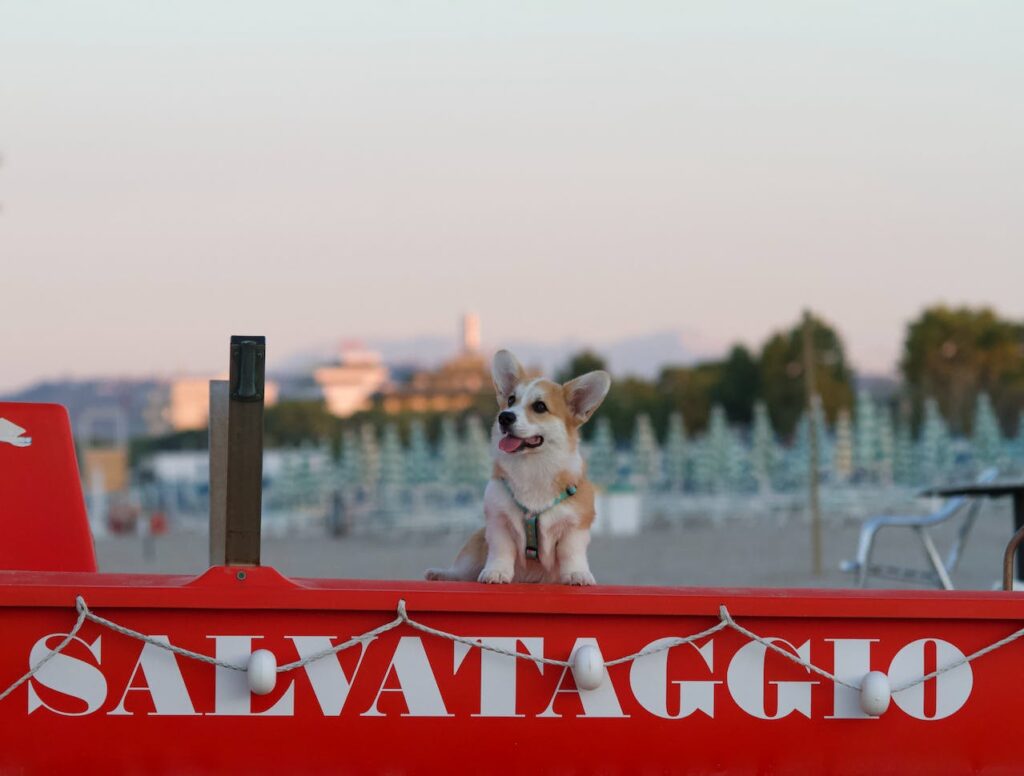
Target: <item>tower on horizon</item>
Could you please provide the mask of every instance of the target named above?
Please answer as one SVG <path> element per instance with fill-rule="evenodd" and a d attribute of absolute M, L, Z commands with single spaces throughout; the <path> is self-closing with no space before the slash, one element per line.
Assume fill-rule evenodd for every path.
<path fill-rule="evenodd" d="M 433 412 L 450 413 L 459 413 L 488 402 L 493 390 L 487 358 L 480 354 L 481 343 L 479 315 L 465 312 L 461 320 L 461 351 L 434 370 L 426 369 L 415 372 L 405 384 L 385 386 L 381 393 L 381 406 L 388 414 Z"/>
<path fill-rule="evenodd" d="M 462 320 L 462 348 L 464 353 L 474 354 L 479 352 L 481 346 L 480 327 L 480 320 L 478 314 L 470 312 L 464 314 Z"/>

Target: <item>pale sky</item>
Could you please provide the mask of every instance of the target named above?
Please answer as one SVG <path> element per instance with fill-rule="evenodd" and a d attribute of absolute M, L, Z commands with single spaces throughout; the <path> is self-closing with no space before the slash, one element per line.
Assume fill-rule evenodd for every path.
<path fill-rule="evenodd" d="M 893 369 L 906 321 L 931 302 L 985 304 L 1024 320 L 1024 3 L 975 0 L 679 2 L 282 2 L 0 1 L 0 391 L 44 377 L 210 370 L 224 367 L 229 333 L 262 333 L 281 355 L 332 338 L 448 334 L 462 310 L 480 311 L 486 342 L 580 338 L 598 343 L 665 328 L 690 332 L 713 347 L 740 340 L 755 346 L 810 305 L 840 328 L 855 366 L 868 372 Z"/>

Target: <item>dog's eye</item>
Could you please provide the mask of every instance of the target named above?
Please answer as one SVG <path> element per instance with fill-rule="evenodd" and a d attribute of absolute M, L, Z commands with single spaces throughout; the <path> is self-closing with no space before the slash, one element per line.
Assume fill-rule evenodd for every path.
<path fill-rule="evenodd" d="M 508 406 L 510 407 L 514 405 L 516 398 L 514 394 L 508 397 Z"/>
<path fill-rule="evenodd" d="M 532 406 L 533 411 L 539 413 L 544 413 L 548 411 L 546 404 L 542 401 L 535 401 Z"/>

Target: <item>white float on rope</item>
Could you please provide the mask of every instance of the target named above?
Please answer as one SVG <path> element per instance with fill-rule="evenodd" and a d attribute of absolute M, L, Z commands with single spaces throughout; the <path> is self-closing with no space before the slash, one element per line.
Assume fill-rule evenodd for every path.
<path fill-rule="evenodd" d="M 571 659 L 571 666 L 574 679 L 578 688 L 582 690 L 594 690 L 601 686 L 605 676 L 606 670 L 602 654 L 597 646 L 589 644 L 584 644 L 577 649 Z"/>
<path fill-rule="evenodd" d="M 277 667 L 277 661 L 275 656 L 271 651 L 264 649 L 255 650 L 250 656 L 247 665 L 247 674 L 248 682 L 251 692 L 258 695 L 265 695 L 271 692 L 276 685 Z"/>
<path fill-rule="evenodd" d="M 891 690 L 888 676 L 880 671 L 871 671 L 864 676 L 860 688 L 860 700 L 861 706 L 865 713 L 875 717 L 881 716 L 889 707 L 891 699 Z"/>

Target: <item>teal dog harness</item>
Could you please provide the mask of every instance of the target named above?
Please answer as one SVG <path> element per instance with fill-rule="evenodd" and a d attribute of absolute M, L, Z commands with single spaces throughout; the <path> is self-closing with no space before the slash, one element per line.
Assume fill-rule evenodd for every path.
<path fill-rule="evenodd" d="M 527 559 L 539 559 L 539 529 L 538 525 L 539 517 L 575 494 L 577 490 L 576 485 L 570 485 L 555 498 L 553 502 L 546 507 L 538 511 L 532 511 L 521 503 L 516 497 L 511 487 L 507 481 L 503 479 L 501 480 L 514 504 L 523 512 L 524 529 L 526 538 L 525 549 L 525 555 Z"/>

